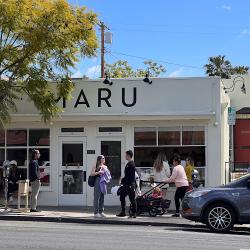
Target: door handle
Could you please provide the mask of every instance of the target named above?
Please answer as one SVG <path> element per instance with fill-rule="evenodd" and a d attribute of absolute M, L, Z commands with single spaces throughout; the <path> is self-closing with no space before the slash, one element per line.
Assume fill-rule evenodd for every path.
<path fill-rule="evenodd" d="M 62 177 L 61 173 L 60 175 L 59 173 L 59 177 Z"/>
<path fill-rule="evenodd" d="M 239 197 L 240 193 L 232 193 L 233 196 L 238 197 Z"/>
<path fill-rule="evenodd" d="M 83 182 L 86 182 L 86 171 L 83 171 Z"/>

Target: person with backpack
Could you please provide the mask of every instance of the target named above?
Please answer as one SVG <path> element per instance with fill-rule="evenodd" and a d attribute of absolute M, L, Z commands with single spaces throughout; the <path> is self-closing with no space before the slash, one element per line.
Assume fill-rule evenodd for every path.
<path fill-rule="evenodd" d="M 101 182 L 103 175 L 107 174 L 109 173 L 108 168 L 105 164 L 105 158 L 103 155 L 99 155 L 97 158 L 96 164 L 92 167 L 91 176 L 93 176 L 95 177 L 94 184 L 94 217 L 97 218 L 105 218 L 106 216 L 104 213 L 104 192 L 102 189 L 103 185 Z"/>

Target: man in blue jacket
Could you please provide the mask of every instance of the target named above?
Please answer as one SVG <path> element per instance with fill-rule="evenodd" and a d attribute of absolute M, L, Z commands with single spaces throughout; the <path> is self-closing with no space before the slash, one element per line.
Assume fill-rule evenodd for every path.
<path fill-rule="evenodd" d="M 121 207 L 122 211 L 116 216 L 121 217 L 122 217 L 126 216 L 125 209 L 126 205 L 126 201 L 125 200 L 126 196 L 129 196 L 129 199 L 132 206 L 132 217 L 135 218 L 136 218 L 136 211 L 135 194 L 135 190 L 136 186 L 135 181 L 135 177 L 136 167 L 134 161 L 132 160 L 133 156 L 133 152 L 130 150 L 128 151 L 126 151 L 126 159 L 128 162 L 125 167 L 124 174 L 126 175 L 122 179 L 121 181 L 122 187 L 120 191 L 120 195 Z"/>
<path fill-rule="evenodd" d="M 37 200 L 41 184 L 40 181 L 40 174 L 38 160 L 40 158 L 40 154 L 39 150 L 35 150 L 35 148 L 32 152 L 31 160 L 29 164 L 29 177 L 32 189 L 31 198 L 31 207 L 30 212 L 40 212 L 36 209 L 37 205 Z"/>

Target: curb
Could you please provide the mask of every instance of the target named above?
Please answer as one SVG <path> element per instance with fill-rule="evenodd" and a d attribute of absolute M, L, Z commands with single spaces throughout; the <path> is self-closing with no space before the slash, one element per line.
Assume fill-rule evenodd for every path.
<path fill-rule="evenodd" d="M 35 217 L 31 216 L 23 216 L 3 215 L 5 216 L 0 216 L 0 220 L 13 221 L 28 221 L 47 222 L 68 223 L 89 224 L 96 224 L 123 225 L 127 225 L 148 226 L 155 226 L 176 227 L 180 227 L 205 228 L 205 225 L 199 224 L 176 223 L 170 222 L 158 222 L 140 221 L 132 220 L 134 219 L 129 220 L 99 219 L 78 218 L 60 217 L 45 217 L 39 216 Z"/>
<path fill-rule="evenodd" d="M 165 222 L 156 222 L 140 221 L 136 221 L 132 219 L 130 220 L 124 220 L 94 219 L 82 218 L 60 217 L 48 217 L 36 216 L 38 217 L 30 216 L 13 216 L 3 215 L 5 216 L 0 216 L 0 220 L 11 221 L 29 221 L 44 222 L 65 223 L 89 224 L 104 225 L 125 225 L 146 226 L 157 226 L 166 227 L 181 228 L 206 229 L 206 225 L 198 223 L 196 224 L 181 223 Z M 250 232 L 250 227 L 245 227 L 240 225 L 236 225 L 234 229 L 238 231 L 245 231 Z"/>

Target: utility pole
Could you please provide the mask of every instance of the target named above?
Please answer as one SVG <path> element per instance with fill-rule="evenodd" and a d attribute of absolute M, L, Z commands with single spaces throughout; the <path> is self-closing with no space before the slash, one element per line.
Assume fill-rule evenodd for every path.
<path fill-rule="evenodd" d="M 105 78 L 105 58 L 104 60 L 105 52 L 105 43 L 104 39 L 105 35 L 105 29 L 110 29 L 102 22 L 101 21 L 99 25 L 101 29 L 101 78 Z"/>

